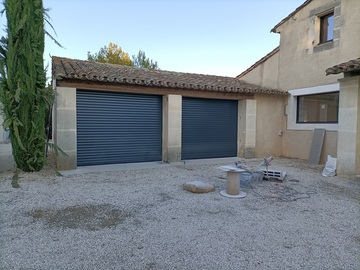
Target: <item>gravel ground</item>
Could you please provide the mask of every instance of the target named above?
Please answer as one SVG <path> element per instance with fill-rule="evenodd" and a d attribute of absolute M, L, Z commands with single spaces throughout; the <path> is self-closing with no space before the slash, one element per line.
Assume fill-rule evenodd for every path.
<path fill-rule="evenodd" d="M 225 198 L 218 193 L 226 187 L 226 174 L 217 167 L 230 163 L 177 163 L 150 168 L 75 174 L 60 176 L 50 166 L 38 173 L 18 173 L 19 188 L 12 188 L 14 172 L 8 171 L 0 173 L 1 233 L 0 258 L 0 269 L 75 269 L 79 270 L 124 269 L 319 269 L 360 269 L 359 195 L 360 180 L 336 177 L 322 177 L 323 166 L 309 166 L 306 161 L 276 158 L 269 169 L 286 171 L 287 175 L 283 182 L 275 181 L 263 181 L 243 190 L 248 194 L 244 199 Z M 182 190 L 182 184 L 192 180 L 199 180 L 216 186 L 216 192 L 196 194 Z M 246 160 L 248 165 L 253 167 L 261 163 L 260 159 Z"/>

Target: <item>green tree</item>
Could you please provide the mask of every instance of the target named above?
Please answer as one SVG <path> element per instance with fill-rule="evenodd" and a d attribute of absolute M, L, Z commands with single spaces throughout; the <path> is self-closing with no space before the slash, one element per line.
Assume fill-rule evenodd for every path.
<path fill-rule="evenodd" d="M 128 54 L 122 50 L 122 48 L 115 44 L 111 42 L 110 41 L 109 46 L 105 46 L 101 48 L 100 48 L 99 52 L 92 54 L 89 51 L 87 56 L 89 61 L 93 61 L 105 63 L 124 65 L 132 66 L 132 62 Z"/>
<path fill-rule="evenodd" d="M 129 54 L 123 51 L 121 47 L 111 42 L 106 46 L 102 47 L 98 52 L 93 54 L 88 51 L 87 56 L 88 61 L 93 61 L 105 63 L 124 65 L 131 66 L 146 68 L 151 69 L 159 69 L 157 62 L 147 58 L 144 51 L 139 50 L 138 54 L 132 56 L 132 60 L 130 59 Z"/>
<path fill-rule="evenodd" d="M 48 92 L 45 87 L 46 79 L 46 73 L 44 67 L 43 55 L 44 51 L 44 36 L 45 32 L 44 25 L 46 10 L 44 10 L 42 0 L 5 0 L 4 4 L 7 21 L 7 37 L 2 37 L 1 41 L 0 64 L 0 100 L 3 105 L 3 110 L 5 117 L 4 127 L 8 129 L 9 127 L 14 159 L 18 168 L 24 171 L 38 171 L 43 167 L 45 160 L 45 146 L 46 142 L 45 133 L 45 114 L 49 104 L 49 97 Z"/>
<path fill-rule="evenodd" d="M 146 57 L 145 52 L 140 50 L 136 56 L 134 55 L 133 54 L 132 59 L 133 65 L 137 67 L 150 69 L 157 70 L 159 69 L 157 62 L 158 61 L 154 61 Z"/>

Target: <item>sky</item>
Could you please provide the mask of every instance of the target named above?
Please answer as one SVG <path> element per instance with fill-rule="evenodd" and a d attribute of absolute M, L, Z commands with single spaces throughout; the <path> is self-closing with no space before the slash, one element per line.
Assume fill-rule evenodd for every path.
<path fill-rule="evenodd" d="M 115 43 L 131 56 L 137 54 L 139 50 L 145 51 L 147 57 L 158 62 L 159 69 L 172 71 L 215 75 L 235 77 L 279 45 L 280 35 L 269 32 L 273 27 L 306 0 L 75 0 L 43 0 L 44 7 L 49 8 L 50 22 L 55 29 L 56 33 L 47 25 L 46 30 L 55 37 L 66 49 L 58 47 L 50 38 L 46 37 L 44 59 L 45 63 L 51 70 L 51 59 L 49 55 L 86 60 L 88 50 L 92 53 L 98 52 L 101 47 L 106 46 L 111 42 Z M 0 36 L 4 36 L 5 15 L 0 17 L 1 25 Z"/>

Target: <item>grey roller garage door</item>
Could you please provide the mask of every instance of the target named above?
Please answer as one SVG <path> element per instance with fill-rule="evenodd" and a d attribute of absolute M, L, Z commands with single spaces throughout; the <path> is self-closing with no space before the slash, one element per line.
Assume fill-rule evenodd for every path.
<path fill-rule="evenodd" d="M 196 98 L 188 98 L 184 97 L 182 105 L 182 160 L 191 159 L 229 157 L 233 157 L 237 156 L 237 128 L 238 102 L 231 100 L 202 99 Z"/>
<path fill-rule="evenodd" d="M 146 95 L 78 90 L 77 95 L 77 166 L 139 162 L 158 161 L 162 159 L 162 97 L 154 95 Z"/>

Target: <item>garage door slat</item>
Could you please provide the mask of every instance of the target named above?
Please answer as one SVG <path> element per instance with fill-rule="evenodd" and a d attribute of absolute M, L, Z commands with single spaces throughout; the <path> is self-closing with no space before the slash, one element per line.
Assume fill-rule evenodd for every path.
<path fill-rule="evenodd" d="M 162 97 L 154 95 L 147 95 L 81 90 L 77 90 L 77 165 L 80 166 L 153 161 L 160 161 L 162 158 Z"/>
<path fill-rule="evenodd" d="M 238 110 L 237 101 L 231 100 L 202 99 L 198 98 L 188 98 L 184 97 L 182 105 L 182 160 L 191 159 L 209 158 L 230 157 L 235 157 L 237 154 L 237 120 Z"/>

